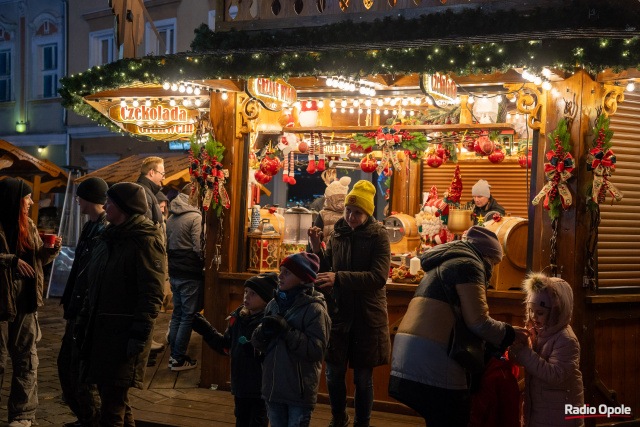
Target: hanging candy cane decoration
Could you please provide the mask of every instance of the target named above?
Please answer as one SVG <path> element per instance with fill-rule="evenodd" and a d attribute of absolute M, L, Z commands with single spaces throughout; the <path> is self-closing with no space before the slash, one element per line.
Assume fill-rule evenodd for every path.
<path fill-rule="evenodd" d="M 325 170 L 325 161 L 324 146 L 323 135 L 320 131 L 319 134 L 319 156 L 318 154 L 319 161 L 317 167 L 317 172 L 321 172 Z"/>
<path fill-rule="evenodd" d="M 296 181 L 294 177 L 295 171 L 294 167 L 295 165 L 295 154 L 293 150 L 291 150 L 289 154 L 290 157 L 289 164 L 290 169 L 289 174 L 289 181 L 288 181 L 290 185 L 295 185 Z"/>
<path fill-rule="evenodd" d="M 316 170 L 315 157 L 314 153 L 315 151 L 315 143 L 314 132 L 312 131 L 311 130 L 310 135 L 309 154 L 308 159 L 309 157 L 309 164 L 307 170 L 308 174 L 314 174 Z"/>

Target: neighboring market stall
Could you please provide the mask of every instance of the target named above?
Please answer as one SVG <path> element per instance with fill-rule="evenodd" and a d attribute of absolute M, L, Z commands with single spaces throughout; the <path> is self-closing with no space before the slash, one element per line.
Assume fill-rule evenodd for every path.
<path fill-rule="evenodd" d="M 39 212 L 38 208 L 41 194 L 46 193 L 55 193 L 64 192 L 67 186 L 68 174 L 63 170 L 53 163 L 46 159 L 40 159 L 26 152 L 6 141 L 0 139 L 0 179 L 7 177 L 12 177 L 21 179 L 30 185 L 33 190 L 33 196 L 34 206 L 31 213 L 32 220 L 37 224 Z"/>
<path fill-rule="evenodd" d="M 640 413 L 640 396 L 631 385 L 637 378 L 637 340 L 625 347 L 610 346 L 617 336 L 634 336 L 640 326 L 638 289 L 631 282 L 616 291 L 597 286 L 596 248 L 600 203 L 618 203 L 633 184 L 616 182 L 612 133 L 608 122 L 640 73 L 639 31 L 625 26 L 627 17 L 622 6 L 602 14 L 602 20 L 582 20 L 567 7 L 523 14 L 479 11 L 428 15 L 409 20 L 343 24 L 268 35 L 202 33 L 194 43 L 195 52 L 180 55 L 126 59 L 62 80 L 64 106 L 119 131 L 166 140 L 190 140 L 189 172 L 207 217 L 205 314 L 218 329 L 224 327 L 226 315 L 242 301 L 243 282 L 257 271 L 277 270 L 282 255 L 303 249 L 311 213 L 301 209 L 250 209 L 268 191 L 273 199 L 327 170 L 365 174 L 382 190 L 376 209 L 377 220 L 384 221 L 391 237 L 394 267 L 387 288 L 391 333 L 400 321 L 421 274 L 409 260 L 435 245 L 457 238 L 473 221 L 467 205 L 471 187 L 480 177 L 490 181 L 507 214 L 478 219 L 497 233 L 508 256 L 497 268 L 488 295 L 491 313 L 496 318 L 518 325 L 522 320 L 522 292 L 517 290 L 527 271 L 543 270 L 562 277 L 574 287 L 574 327 L 582 344 L 582 363 L 588 403 L 623 403 Z M 217 384 L 224 389 L 229 377 L 228 361 L 204 349 L 201 385 Z M 375 405 L 379 409 L 402 410 L 387 394 L 388 366 L 374 370 Z M 531 30 L 506 35 L 479 28 L 476 19 L 488 27 L 501 19 L 511 27 Z M 601 368 L 612 363 L 635 372 L 632 376 Z M 631 256 L 618 260 L 622 269 L 635 263 Z M 445 22 L 459 22 L 454 31 Z M 612 12 L 619 20 L 606 19 Z"/>

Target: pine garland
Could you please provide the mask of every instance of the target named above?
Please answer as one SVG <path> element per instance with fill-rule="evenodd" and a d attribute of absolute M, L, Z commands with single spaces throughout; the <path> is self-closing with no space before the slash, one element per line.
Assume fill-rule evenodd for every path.
<path fill-rule="evenodd" d="M 612 174 L 615 169 L 616 157 L 612 149 L 613 144 L 611 140 L 613 136 L 614 132 L 609 129 L 610 120 L 605 114 L 599 114 L 594 130 L 593 148 L 587 157 L 587 170 L 593 171 L 593 179 L 587 190 L 588 204 L 588 210 L 595 211 L 600 203 L 604 202 L 607 191 L 615 201 L 620 201 L 623 197 L 622 193 L 609 181 Z"/>

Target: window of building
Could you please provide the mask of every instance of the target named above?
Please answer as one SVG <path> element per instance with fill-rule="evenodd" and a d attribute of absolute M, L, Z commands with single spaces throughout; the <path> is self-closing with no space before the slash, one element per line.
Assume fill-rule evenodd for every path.
<path fill-rule="evenodd" d="M 59 78 L 58 73 L 58 44 L 51 44 L 41 45 L 39 51 L 39 56 L 40 66 L 39 68 L 41 75 L 42 98 L 52 98 L 58 96 L 57 90 L 57 86 Z"/>
<path fill-rule="evenodd" d="M 100 31 L 90 33 L 89 67 L 97 66 L 109 63 L 115 61 L 115 47 L 114 34 L 112 29 Z"/>
<path fill-rule="evenodd" d="M 61 23 L 59 19 L 48 13 L 43 13 L 35 18 L 33 22 L 34 34 L 33 32 L 32 43 L 33 61 L 29 61 L 32 65 L 32 95 L 34 99 L 58 98 L 58 82 L 61 75 L 62 60 L 61 56 L 63 47 L 62 40 L 62 33 L 60 30 Z"/>
<path fill-rule="evenodd" d="M 146 54 L 159 55 L 171 54 L 176 53 L 176 21 L 175 17 L 170 19 L 155 21 L 154 23 L 159 35 L 160 39 L 157 37 L 150 24 L 147 23 L 145 28 Z M 164 52 L 160 40 L 164 41 Z"/>
<path fill-rule="evenodd" d="M 11 91 L 11 50 L 0 50 L 0 102 L 10 101 L 12 96 Z"/>

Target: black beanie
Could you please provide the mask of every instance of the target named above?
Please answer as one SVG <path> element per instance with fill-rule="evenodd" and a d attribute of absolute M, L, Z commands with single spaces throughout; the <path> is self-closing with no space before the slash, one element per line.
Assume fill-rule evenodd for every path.
<path fill-rule="evenodd" d="M 155 195 L 158 202 L 159 203 L 164 202 L 162 201 L 169 202 L 169 200 L 165 194 L 161 191 L 158 191 Z"/>
<path fill-rule="evenodd" d="M 106 202 L 106 194 L 108 189 L 108 185 L 103 179 L 96 177 L 90 177 L 80 183 L 76 191 L 77 196 L 91 203 L 104 205 Z"/>
<path fill-rule="evenodd" d="M 244 286 L 249 288 L 255 291 L 261 299 L 267 303 L 272 300 L 274 296 L 274 292 L 277 287 L 278 283 L 278 274 L 274 272 L 270 273 L 263 273 L 252 277 L 245 282 Z"/>
<path fill-rule="evenodd" d="M 136 183 L 128 182 L 116 183 L 107 191 L 107 195 L 120 210 L 128 216 L 136 214 L 146 214 L 148 209 L 147 200 L 144 188 Z"/>

